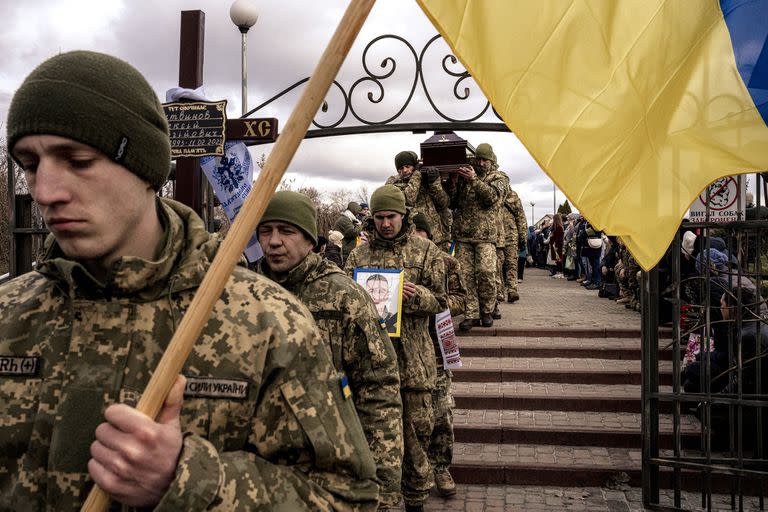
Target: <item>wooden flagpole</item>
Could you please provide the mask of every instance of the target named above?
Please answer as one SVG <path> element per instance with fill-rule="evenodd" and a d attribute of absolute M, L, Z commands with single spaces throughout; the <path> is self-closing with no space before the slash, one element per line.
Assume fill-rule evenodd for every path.
<path fill-rule="evenodd" d="M 137 405 L 137 410 L 153 418 L 157 415 L 210 315 L 214 305 L 219 298 L 234 268 L 256 228 L 270 199 L 280 182 L 299 145 L 306 133 L 324 98 L 376 0 L 352 0 L 340 22 L 285 127 L 281 133 L 252 190 L 230 229 L 180 324 L 161 359 Z M 82 507 L 82 512 L 104 512 L 108 507 L 110 497 L 95 484 Z"/>

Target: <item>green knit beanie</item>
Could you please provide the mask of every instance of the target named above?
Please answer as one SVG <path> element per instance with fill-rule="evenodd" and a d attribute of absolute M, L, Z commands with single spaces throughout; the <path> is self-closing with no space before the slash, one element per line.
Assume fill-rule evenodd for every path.
<path fill-rule="evenodd" d="M 393 211 L 405 215 L 406 213 L 406 203 L 404 194 L 399 188 L 393 185 L 384 185 L 373 192 L 370 202 L 370 211 L 374 214 L 380 211 Z"/>
<path fill-rule="evenodd" d="M 425 231 L 431 240 L 432 234 L 428 218 L 423 212 L 418 212 L 413 218 L 413 222 L 415 229 L 421 230 Z"/>
<path fill-rule="evenodd" d="M 495 163 L 496 161 L 496 157 L 490 144 L 486 143 L 482 143 L 477 146 L 476 151 L 476 156 L 481 159 L 488 160 Z"/>
<path fill-rule="evenodd" d="M 270 201 L 260 221 L 260 224 L 272 221 L 279 221 L 288 223 L 294 225 L 302 230 L 312 242 L 316 245 L 318 240 L 316 220 L 316 210 L 309 197 L 303 194 L 291 191 L 277 191 Z"/>
<path fill-rule="evenodd" d="M 7 122 L 8 146 L 11 150 L 22 137 L 29 135 L 55 135 L 72 139 L 93 147 L 152 185 L 155 190 L 159 189 L 167 179 L 170 169 L 170 144 L 166 116 L 153 89 L 139 71 L 124 61 L 104 54 L 87 51 L 73 51 L 54 56 L 41 64 L 28 76 L 16 92 L 11 102 Z"/>
<path fill-rule="evenodd" d="M 348 203 L 347 208 L 352 214 L 357 215 L 361 212 L 362 208 L 361 205 L 356 202 L 352 201 Z"/>
<path fill-rule="evenodd" d="M 398 170 L 405 165 L 411 165 L 415 167 L 418 165 L 418 158 L 415 152 L 409 151 L 400 151 L 395 157 L 394 161 L 395 165 L 395 169 Z"/>

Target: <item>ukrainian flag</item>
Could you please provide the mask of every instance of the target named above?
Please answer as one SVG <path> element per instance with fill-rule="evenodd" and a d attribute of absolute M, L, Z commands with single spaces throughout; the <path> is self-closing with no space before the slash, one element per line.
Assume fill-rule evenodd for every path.
<path fill-rule="evenodd" d="M 768 52 L 768 0 L 484 0 L 416 0 L 506 122 L 545 171 L 594 226 L 611 234 L 620 235 L 643 268 L 650 269 L 663 255 L 691 203 L 713 180 L 727 175 L 768 170 Z"/>

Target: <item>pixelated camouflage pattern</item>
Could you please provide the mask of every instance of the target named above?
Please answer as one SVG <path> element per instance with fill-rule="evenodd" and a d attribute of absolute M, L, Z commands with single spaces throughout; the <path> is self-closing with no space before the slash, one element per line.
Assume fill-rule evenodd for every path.
<path fill-rule="evenodd" d="M 402 408 L 397 357 L 392 342 L 380 325 L 378 313 L 369 295 L 337 266 L 313 253 L 311 253 L 282 279 L 276 280 L 265 259 L 261 261 L 260 271 L 280 284 L 295 295 L 308 307 L 318 326 L 322 339 L 327 341 L 332 350 L 334 367 L 348 376 L 354 403 L 377 467 L 377 475 L 381 488 L 380 505 L 395 505 L 400 502 L 401 467 L 403 454 L 402 425 Z"/>
<path fill-rule="evenodd" d="M 506 300 L 506 287 L 504 283 L 505 247 L 500 247 L 496 246 L 496 266 L 495 279 L 496 299 L 498 302 L 502 302 Z"/>
<path fill-rule="evenodd" d="M 507 192 L 501 210 L 506 228 L 505 234 L 507 241 L 514 240 L 518 240 L 518 247 L 520 242 L 524 242 L 527 235 L 527 221 L 521 200 L 516 192 L 510 188 Z"/>
<path fill-rule="evenodd" d="M 343 213 L 342 213 L 336 221 L 332 229 L 341 232 L 343 235 L 343 239 L 341 251 L 342 253 L 342 259 L 344 262 L 351 252 L 356 246 L 358 237 L 363 226 L 354 222 Z"/>
<path fill-rule="evenodd" d="M 508 240 L 507 244 L 503 249 L 503 258 L 501 272 L 503 280 L 503 287 L 505 295 L 502 298 L 502 300 L 512 292 L 518 293 L 518 285 L 517 281 L 518 275 L 518 255 L 519 253 L 517 239 Z"/>
<path fill-rule="evenodd" d="M 640 300 L 640 280 L 637 273 L 641 270 L 641 268 L 635 259 L 624 245 L 622 243 L 618 250 L 620 259 L 625 271 L 625 276 L 623 282 L 628 297 L 633 305 L 639 304 Z"/>
<path fill-rule="evenodd" d="M 431 473 L 431 467 L 428 454 L 434 422 L 434 414 L 431 391 L 404 389 L 402 393 L 403 407 L 403 427 L 405 454 L 403 461 L 402 474 L 402 495 L 406 505 L 415 505 L 423 503 L 428 496 L 433 483 Z"/>
<path fill-rule="evenodd" d="M 466 297 L 467 293 L 463 281 L 460 270 L 460 266 L 458 260 L 445 253 L 443 259 L 446 271 L 446 287 L 450 312 L 454 316 L 460 315 L 464 313 L 466 306 Z"/>
<path fill-rule="evenodd" d="M 455 403 L 451 390 L 452 374 L 450 370 L 446 370 L 439 366 L 437 376 L 437 384 L 432 393 L 432 400 L 435 420 L 428 451 L 428 457 L 433 471 L 445 471 L 452 463 L 454 441 L 453 420 L 453 410 Z"/>
<path fill-rule="evenodd" d="M 394 340 L 399 365 L 403 408 L 403 434 L 404 450 L 401 489 L 405 504 L 417 504 L 425 500 L 431 487 L 430 468 L 427 453 L 433 422 L 431 402 L 431 391 L 435 386 L 436 370 L 433 345 L 429 332 L 429 322 L 434 315 L 448 309 L 448 300 L 445 288 L 445 272 L 442 251 L 429 240 L 411 235 L 413 227 L 408 214 L 403 219 L 401 233 L 391 240 L 382 238 L 375 229 L 375 222 L 371 219 L 364 225 L 369 239 L 354 250 L 347 261 L 345 269 L 351 276 L 356 268 L 404 269 L 402 281 L 415 283 L 417 289 L 416 294 L 402 305 L 401 337 Z"/>
<path fill-rule="evenodd" d="M 460 242 L 497 244 L 498 234 L 498 217 L 497 213 L 506 191 L 504 185 L 507 176 L 496 169 L 492 169 L 486 172 L 479 171 L 475 179 L 470 181 L 462 179 L 458 180 L 453 200 L 454 208 L 453 239 Z"/>
<path fill-rule="evenodd" d="M 403 178 L 398 175 L 389 177 L 386 183 L 396 186 L 404 193 L 406 200 L 406 206 L 411 209 L 411 214 L 423 213 L 427 218 L 431 229 L 432 241 L 441 248 L 450 242 L 451 236 L 452 215 L 449 206 L 449 197 L 443 188 L 439 178 L 427 185 L 424 181 L 422 173 L 416 169 L 409 178 Z"/>
<path fill-rule="evenodd" d="M 505 246 L 507 238 L 507 230 L 506 221 L 504 213 L 505 208 L 504 203 L 505 202 L 507 193 L 511 190 L 510 185 L 509 178 L 506 173 L 505 173 L 499 169 L 497 164 L 491 164 L 491 172 L 498 174 L 501 178 L 501 184 L 503 192 L 493 212 L 497 228 L 496 248 L 502 248 Z M 510 226 L 509 229 L 515 229 L 515 227 Z"/>
<path fill-rule="evenodd" d="M 120 401 L 134 405 L 189 304 L 219 244 L 205 230 L 202 222 L 189 208 L 163 199 L 158 206 L 167 231 L 156 262 L 128 256 L 117 261 L 105 283 L 98 282 L 80 265 L 64 258 L 54 243 L 37 270 L 0 286 L 0 354 L 40 357 L 40 371 L 35 377 L 0 376 L 0 510 L 78 510 L 91 486 L 86 467 L 89 446 L 106 405 Z M 180 417 L 185 439 L 173 483 L 155 510 L 375 510 L 378 491 L 373 460 L 351 400 L 344 400 L 327 344 L 319 337 L 309 311 L 297 299 L 264 278 L 238 266 L 230 278 L 184 368 L 186 376 L 243 380 L 249 384 L 245 399 L 185 398 Z"/>
<path fill-rule="evenodd" d="M 467 291 L 465 316 L 469 319 L 479 319 L 481 315 L 490 314 L 494 309 L 496 302 L 496 248 L 494 243 L 477 243 L 459 242 L 457 246 L 457 258 L 465 287 Z"/>
<path fill-rule="evenodd" d="M 404 217 L 401 233 L 391 240 L 384 239 L 376 231 L 373 219 L 369 219 L 365 226 L 369 242 L 364 242 L 353 251 L 345 265 L 345 271 L 352 277 L 356 268 L 404 269 L 403 282 L 413 282 L 417 287 L 417 292 L 411 299 L 402 303 L 401 337 L 393 341 L 398 357 L 401 387 L 405 389 L 432 390 L 435 384 L 435 370 L 431 338 L 428 333 L 429 317 L 449 308 L 445 286 L 445 270 L 441 251 L 429 240 L 409 235 L 413 229 L 409 213 Z"/>

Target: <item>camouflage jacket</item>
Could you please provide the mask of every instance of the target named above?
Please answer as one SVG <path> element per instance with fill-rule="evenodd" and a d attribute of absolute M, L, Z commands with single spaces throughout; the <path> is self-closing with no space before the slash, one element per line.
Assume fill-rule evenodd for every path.
<path fill-rule="evenodd" d="M 508 191 L 501 208 L 503 220 L 505 227 L 505 237 L 507 241 L 516 240 L 524 240 L 527 235 L 527 221 L 521 200 L 516 192 L 510 188 Z"/>
<path fill-rule="evenodd" d="M 346 211 L 339 216 L 332 229 L 343 233 L 342 252 L 342 259 L 345 260 L 356 246 L 358 237 L 361 230 L 361 225 L 354 222 L 345 213 Z"/>
<path fill-rule="evenodd" d="M 353 400 L 377 466 L 377 475 L 382 485 L 384 503 L 395 504 L 399 501 L 401 468 L 403 451 L 402 428 L 402 409 L 397 358 L 392 342 L 379 322 L 379 316 L 369 295 L 333 263 L 323 259 L 317 254 L 311 253 L 278 283 L 295 295 L 308 307 L 318 326 L 322 337 L 332 349 L 334 366 L 348 376 Z M 269 277 L 274 277 L 264 259 L 259 270 Z"/>
<path fill-rule="evenodd" d="M 497 212 L 505 193 L 504 182 L 504 175 L 499 171 L 491 170 L 482 175 L 478 174 L 474 180 L 470 181 L 459 178 L 454 199 L 453 239 L 460 242 L 481 243 L 496 243 L 498 234 L 497 225 Z"/>
<path fill-rule="evenodd" d="M 423 176 L 420 171 L 414 171 L 409 178 L 403 179 L 399 175 L 391 176 L 386 183 L 394 185 L 402 190 L 406 199 L 406 204 L 411 210 L 411 216 L 421 212 L 427 217 L 432 233 L 432 239 L 439 247 L 450 241 L 452 217 L 449 207 L 449 198 L 439 179 L 434 180 L 431 184 L 427 185 L 423 180 Z"/>
<path fill-rule="evenodd" d="M 502 178 L 502 186 L 504 191 L 499 202 L 497 207 L 494 212 L 497 230 L 496 241 L 497 248 L 502 248 L 506 246 L 507 232 L 510 228 L 505 225 L 504 205 L 508 192 L 511 190 L 508 176 L 504 172 L 500 170 L 496 164 L 493 164 L 492 172 L 498 173 Z"/>
<path fill-rule="evenodd" d="M 446 271 L 446 287 L 450 312 L 454 316 L 464 314 L 466 306 L 466 292 L 461 275 L 458 260 L 447 254 L 443 254 L 443 259 Z"/>
<path fill-rule="evenodd" d="M 164 199 L 158 205 L 166 233 L 155 262 L 127 256 L 116 262 L 105 284 L 97 281 L 78 263 L 65 259 L 54 242 L 36 270 L 0 286 L 0 356 L 6 361 L 0 379 L 0 510 L 79 510 L 91 485 L 86 468 L 95 427 L 102 422 L 105 405 L 119 401 L 134 406 L 192 299 L 219 244 L 205 231 L 202 221 L 187 207 Z M 184 438 L 175 478 L 155 510 L 330 510 L 375 509 L 377 496 L 374 464 L 352 402 L 343 399 L 340 377 L 306 307 L 280 287 L 244 268 L 236 267 L 182 371 L 188 380 L 180 419 Z"/>
<path fill-rule="evenodd" d="M 376 232 L 373 219 L 369 219 L 365 226 L 369 241 L 362 244 L 353 251 L 346 263 L 345 269 L 351 276 L 356 268 L 404 269 L 403 282 L 413 282 L 417 288 L 416 294 L 402 305 L 401 337 L 392 339 L 397 353 L 402 388 L 416 390 L 431 390 L 435 387 L 436 370 L 431 340 L 428 329 L 430 317 L 448 308 L 447 296 L 445 288 L 445 270 L 440 249 L 429 240 L 409 235 L 413 228 L 408 215 L 403 218 L 402 232 L 392 240 L 384 239 Z"/>

